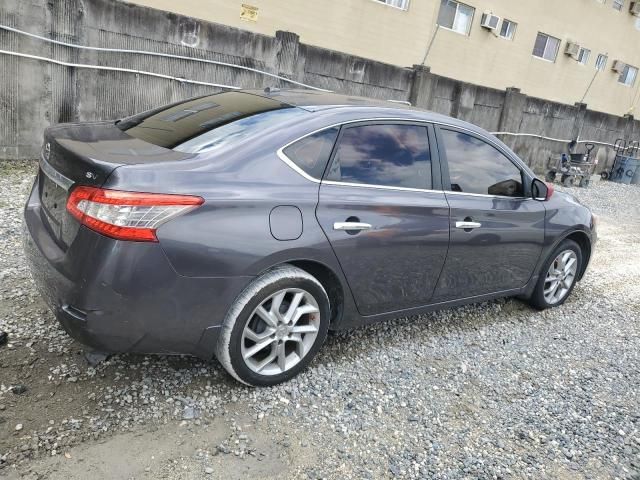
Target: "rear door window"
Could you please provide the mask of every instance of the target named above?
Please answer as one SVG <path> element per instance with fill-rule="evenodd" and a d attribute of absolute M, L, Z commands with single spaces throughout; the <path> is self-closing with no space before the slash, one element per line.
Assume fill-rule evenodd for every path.
<path fill-rule="evenodd" d="M 333 161 L 326 175 L 327 180 L 351 183 L 394 187 L 428 189 L 432 189 L 432 166 L 427 127 L 418 125 L 402 124 L 377 124 L 370 125 L 347 127 L 341 135 Z"/>
<path fill-rule="evenodd" d="M 307 136 L 283 149 L 285 156 L 308 175 L 316 179 L 321 179 L 325 169 L 339 131 L 339 127 L 333 127 Z"/>
<path fill-rule="evenodd" d="M 441 129 L 441 134 L 444 141 L 451 185 L 451 190 L 455 192 L 514 197 L 522 197 L 524 194 L 521 170 L 508 158 L 496 148 L 484 141 L 474 136 L 457 131 Z"/>

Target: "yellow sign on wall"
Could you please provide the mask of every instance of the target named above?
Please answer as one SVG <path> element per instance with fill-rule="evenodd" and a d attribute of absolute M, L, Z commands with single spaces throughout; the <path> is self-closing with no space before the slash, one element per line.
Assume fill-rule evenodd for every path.
<path fill-rule="evenodd" d="M 258 7 L 246 4 L 241 4 L 240 19 L 250 21 L 256 22 L 258 19 L 258 11 L 259 11 Z"/>

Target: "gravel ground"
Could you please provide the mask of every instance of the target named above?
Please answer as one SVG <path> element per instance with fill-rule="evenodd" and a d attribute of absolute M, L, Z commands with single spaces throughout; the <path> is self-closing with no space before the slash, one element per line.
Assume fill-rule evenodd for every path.
<path fill-rule="evenodd" d="M 20 239 L 21 208 L 35 169 L 35 163 L 0 163 L 0 329 L 9 332 L 9 344 L 0 347 L 0 475 L 12 478 L 241 478 L 249 474 L 266 478 L 609 478 L 640 478 L 640 188 L 605 183 L 571 191 L 598 214 L 600 239 L 590 270 L 565 306 L 539 313 L 516 300 L 502 300 L 393 321 L 331 336 L 310 369 L 289 383 L 269 389 L 248 389 L 231 380 L 217 363 L 179 357 L 118 355 L 92 368 L 83 360 L 83 347 L 66 336 L 37 295 L 23 259 Z"/>

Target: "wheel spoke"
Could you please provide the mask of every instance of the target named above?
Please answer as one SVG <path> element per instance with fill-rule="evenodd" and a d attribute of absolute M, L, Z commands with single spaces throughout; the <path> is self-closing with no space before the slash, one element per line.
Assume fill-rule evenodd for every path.
<path fill-rule="evenodd" d="M 303 315 L 307 314 L 318 313 L 319 311 L 316 306 L 310 304 L 306 304 L 297 308 L 293 317 L 291 321 L 291 325 L 295 325 Z"/>
<path fill-rule="evenodd" d="M 555 280 L 553 282 L 552 280 L 550 287 L 549 287 L 546 289 L 544 291 L 545 296 L 549 295 L 553 292 L 554 292 L 557 287 L 557 286 L 559 283 L 559 281 Z"/>
<path fill-rule="evenodd" d="M 295 342 L 295 351 L 299 358 L 302 359 L 304 355 L 304 345 L 302 337 L 300 334 L 294 334 L 289 337 L 289 340 Z"/>
<path fill-rule="evenodd" d="M 277 355 L 276 350 L 275 348 L 272 348 L 270 354 L 258 364 L 255 367 L 258 372 L 262 371 L 264 368 L 275 360 Z"/>
<path fill-rule="evenodd" d="M 275 332 L 275 329 L 271 327 L 266 328 L 263 333 L 257 333 L 253 330 L 247 327 L 244 333 L 245 337 L 257 343 L 263 340 L 271 335 Z"/>
<path fill-rule="evenodd" d="M 574 269 L 573 267 L 576 262 L 576 258 L 570 258 L 565 265 L 564 270 L 565 274 L 572 273 Z"/>
<path fill-rule="evenodd" d="M 570 288 L 572 284 L 574 279 L 574 275 L 570 275 L 566 276 L 563 282 L 563 284 L 564 288 L 568 289 Z"/>
<path fill-rule="evenodd" d="M 318 330 L 315 326 L 311 325 L 302 325 L 298 326 L 294 326 L 291 330 L 291 333 L 300 334 L 313 333 L 318 331 Z"/>
<path fill-rule="evenodd" d="M 283 300 L 286 294 L 286 290 L 278 293 L 272 298 L 271 309 L 272 312 L 279 312 Z"/>
<path fill-rule="evenodd" d="M 283 373 L 286 369 L 286 360 L 285 343 L 283 342 L 276 346 L 277 360 L 277 361 L 278 366 Z"/>
<path fill-rule="evenodd" d="M 243 354 L 244 359 L 247 359 L 254 356 L 254 355 L 262 350 L 274 342 L 274 339 L 270 338 L 267 338 L 262 341 L 257 343 L 245 351 L 244 356 Z"/>
<path fill-rule="evenodd" d="M 269 312 L 261 305 L 256 309 L 255 313 L 270 327 L 275 328 L 277 325 L 277 320 L 273 318 L 273 317 L 270 312 Z"/>
<path fill-rule="evenodd" d="M 304 292 L 297 292 L 294 296 L 292 300 L 284 317 L 285 323 L 289 323 L 292 319 L 302 300 L 304 296 Z"/>

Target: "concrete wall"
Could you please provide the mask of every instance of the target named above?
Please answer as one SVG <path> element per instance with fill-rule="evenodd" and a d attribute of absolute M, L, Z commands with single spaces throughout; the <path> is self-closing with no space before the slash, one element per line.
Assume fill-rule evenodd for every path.
<path fill-rule="evenodd" d="M 3 0 L 0 9 L 0 23 L 56 39 L 86 45 L 154 51 L 222 61 L 276 73 L 292 79 L 339 92 L 382 99 L 407 100 L 418 106 L 470 121 L 492 131 L 525 132 L 566 139 L 580 137 L 613 143 L 618 138 L 639 137 L 640 124 L 631 117 L 624 118 L 588 110 L 585 105 L 566 105 L 528 96 L 518 89 L 501 90 L 467 83 L 436 74 L 427 67 L 403 68 L 303 43 L 295 33 L 277 32 L 275 36 L 259 34 L 158 10 L 110 0 Z M 183 98 L 217 91 L 213 88 L 130 73 L 71 68 L 30 59 L 22 59 L 0 54 L 0 158 L 35 158 L 40 148 L 42 130 L 51 123 L 121 117 Z M 0 48 L 76 63 L 137 69 L 202 81 L 252 88 L 286 85 L 269 77 L 229 67 L 133 54 L 99 52 L 54 45 L 0 29 Z M 563 151 L 565 145 L 524 137 L 502 137 L 531 165 L 541 172 L 550 153 Z M 603 159 L 612 156 L 604 148 L 600 154 Z"/>
<path fill-rule="evenodd" d="M 638 79 L 632 88 L 618 82 L 618 76 L 610 70 L 614 58 L 640 68 L 640 20 L 629 13 L 630 0 L 625 0 L 622 11 L 616 11 L 611 0 L 464 0 L 463 4 L 476 8 L 469 36 L 439 28 L 426 62 L 436 74 L 498 89 L 516 86 L 528 95 L 570 104 L 580 102 L 595 74 L 595 62 L 598 54 L 609 54 L 609 61 L 606 70 L 598 74 L 585 101 L 596 110 L 623 116 L 638 104 Z M 436 29 L 441 0 L 410 0 L 406 11 L 373 0 L 130 0 L 135 3 L 191 16 L 271 36 L 280 29 L 299 33 L 302 43 L 340 51 L 399 66 L 420 65 Z M 480 26 L 482 13 L 488 11 L 518 24 L 513 40 L 505 40 Z M 562 40 L 558 57 L 554 63 L 534 57 L 532 51 L 538 31 Z M 591 50 L 589 61 L 584 65 L 562 53 L 568 40 L 576 42 Z M 242 4 L 249 4 L 259 9 L 256 22 L 240 19 Z"/>

